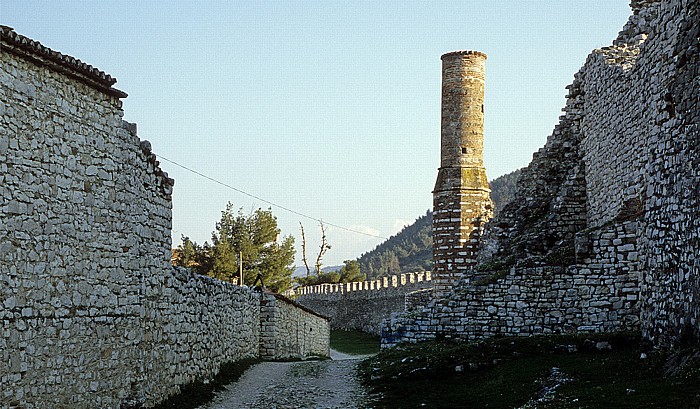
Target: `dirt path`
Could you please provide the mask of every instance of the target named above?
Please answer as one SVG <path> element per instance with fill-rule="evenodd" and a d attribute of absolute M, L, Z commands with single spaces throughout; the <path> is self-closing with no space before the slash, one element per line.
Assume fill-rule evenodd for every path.
<path fill-rule="evenodd" d="M 367 397 L 355 378 L 355 365 L 365 356 L 353 356 L 331 351 L 332 360 L 297 362 L 264 362 L 251 367 L 238 381 L 227 386 L 225 390 L 219 393 L 211 403 L 204 405 L 199 409 L 278 408 L 325 408 L 366 408 Z"/>

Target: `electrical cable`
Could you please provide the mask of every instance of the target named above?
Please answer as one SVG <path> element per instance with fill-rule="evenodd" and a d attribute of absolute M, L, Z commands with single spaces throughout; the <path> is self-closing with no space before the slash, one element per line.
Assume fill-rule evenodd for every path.
<path fill-rule="evenodd" d="M 384 237 L 364 232 L 353 229 L 336 224 L 324 221 L 322 219 L 316 218 L 289 208 L 267 200 L 253 194 L 247 192 L 221 181 L 174 161 L 157 154 L 155 155 L 162 160 L 195 174 L 206 179 L 242 194 L 296 215 L 346 231 L 371 237 L 378 238 L 386 240 L 386 238 Z"/>

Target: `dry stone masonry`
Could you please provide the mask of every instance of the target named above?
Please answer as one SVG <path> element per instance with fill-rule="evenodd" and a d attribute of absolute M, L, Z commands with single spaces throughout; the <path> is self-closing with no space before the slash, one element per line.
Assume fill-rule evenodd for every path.
<path fill-rule="evenodd" d="M 222 363 L 253 357 L 276 359 L 314 355 L 328 356 L 328 320 L 287 300 L 198 275 L 171 266 L 171 195 L 174 182 L 161 170 L 148 142 L 139 140 L 135 125 L 124 121 L 121 100 L 126 94 L 112 87 L 117 80 L 79 60 L 49 49 L 0 25 L 0 408 L 106 408 L 149 407 L 178 391 L 181 384 L 214 376 Z"/>
<path fill-rule="evenodd" d="M 291 300 L 278 294 L 265 294 L 261 301 L 261 311 L 260 358 L 270 360 L 294 359 L 308 356 L 328 357 L 330 348 L 329 339 L 329 319 Z"/>
<path fill-rule="evenodd" d="M 695 0 L 634 0 L 631 5 L 633 14 L 612 45 L 592 52 L 570 86 L 563 115 L 543 148 L 534 154 L 532 162 L 521 174 L 515 199 L 487 224 L 479 241 L 476 263 L 447 294 L 432 300 L 427 308 L 393 315 L 383 326 L 383 346 L 446 337 L 471 339 L 500 335 L 523 335 L 585 331 L 639 330 L 659 347 L 667 347 L 700 340 L 700 155 L 700 30 L 700 4 Z"/>
<path fill-rule="evenodd" d="M 357 330 L 377 335 L 381 334 L 382 321 L 390 316 L 405 309 L 411 309 L 426 305 L 430 298 L 425 298 L 425 291 L 432 291 L 431 272 L 417 272 L 391 276 L 369 281 L 337 284 L 324 284 L 299 288 L 289 294 L 299 303 L 330 318 L 331 327 L 336 329 L 351 330 Z"/>

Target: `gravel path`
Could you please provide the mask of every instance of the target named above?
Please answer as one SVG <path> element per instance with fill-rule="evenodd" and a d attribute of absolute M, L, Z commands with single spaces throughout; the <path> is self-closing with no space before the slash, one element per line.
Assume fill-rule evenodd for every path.
<path fill-rule="evenodd" d="M 237 382 L 227 385 L 225 390 L 217 394 L 213 401 L 198 409 L 215 409 L 262 408 L 266 409 L 333 408 L 367 408 L 368 398 L 355 378 L 355 366 L 365 356 L 353 356 L 331 351 L 332 360 L 296 362 L 263 362 L 248 369 Z"/>

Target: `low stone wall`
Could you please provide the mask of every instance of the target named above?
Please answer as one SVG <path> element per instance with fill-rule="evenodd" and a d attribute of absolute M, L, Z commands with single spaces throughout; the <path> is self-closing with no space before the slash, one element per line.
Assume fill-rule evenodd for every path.
<path fill-rule="evenodd" d="M 586 232 L 594 248 L 580 264 L 564 267 L 511 268 L 508 273 L 498 272 L 474 280 L 464 279 L 447 298 L 435 301 L 424 309 L 396 314 L 384 322 L 382 330 L 382 347 L 389 347 L 401 342 L 415 342 L 431 340 L 437 337 L 459 338 L 469 340 L 499 336 L 527 336 L 539 334 L 639 330 L 639 307 L 640 276 L 636 245 L 637 222 L 627 222 Z"/>
<path fill-rule="evenodd" d="M 405 306 L 405 298 L 407 293 L 433 286 L 430 280 L 430 272 L 404 274 L 361 283 L 326 284 L 298 289 L 299 295 L 294 299 L 299 303 L 330 318 L 332 328 L 348 330 L 357 330 L 377 335 L 381 335 L 381 326 L 382 320 L 390 317 L 392 313 L 402 311 Z"/>
<path fill-rule="evenodd" d="M 196 274 L 186 269 L 176 268 L 148 280 L 142 297 L 137 300 L 144 312 L 140 325 L 132 330 L 136 335 L 136 346 L 140 355 L 137 368 L 127 367 L 117 361 L 107 374 L 116 379 L 125 371 L 131 371 L 132 377 L 123 381 L 125 390 L 117 391 L 116 397 L 128 393 L 127 397 L 121 404 L 149 405 L 179 391 L 179 386 L 200 379 L 209 379 L 217 374 L 221 364 L 259 356 L 258 344 L 261 332 L 261 295 L 249 289 Z"/>
<path fill-rule="evenodd" d="M 329 319 L 299 305 L 287 298 L 277 294 L 263 294 L 261 304 L 260 358 L 269 360 L 296 359 L 312 356 L 325 357 L 330 357 L 330 324 Z"/>

